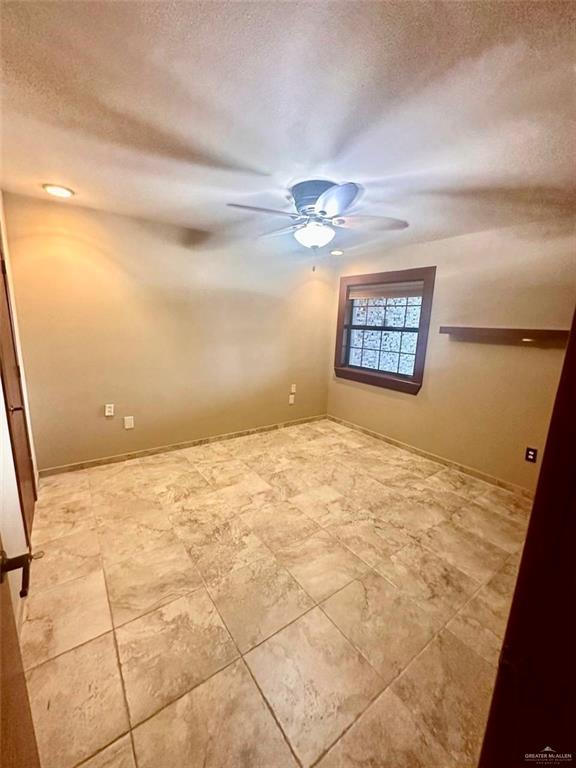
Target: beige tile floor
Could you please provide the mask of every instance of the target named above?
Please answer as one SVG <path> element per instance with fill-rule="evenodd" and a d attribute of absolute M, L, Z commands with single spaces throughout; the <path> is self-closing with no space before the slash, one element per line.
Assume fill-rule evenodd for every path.
<path fill-rule="evenodd" d="M 46 555 L 33 563 L 31 592 L 25 607 L 22 648 L 43 768 L 184 768 L 277 768 L 318 765 L 322 768 L 470 768 L 476 764 L 530 505 L 529 500 L 328 420 L 324 420 L 43 479 L 34 532 L 34 545 Z"/>

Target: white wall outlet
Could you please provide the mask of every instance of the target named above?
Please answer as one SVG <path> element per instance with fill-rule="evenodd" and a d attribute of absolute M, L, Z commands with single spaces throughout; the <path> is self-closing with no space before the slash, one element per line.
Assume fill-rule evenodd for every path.
<path fill-rule="evenodd" d="M 115 408 L 114 404 L 110 403 L 104 406 L 105 410 L 104 412 L 106 417 L 110 417 L 114 416 Z"/>
<path fill-rule="evenodd" d="M 295 403 L 295 395 L 291 393 L 290 395 L 289 393 L 289 405 L 294 405 Z"/>
<path fill-rule="evenodd" d="M 133 429 L 134 427 L 134 417 L 132 416 L 125 416 L 124 419 L 124 428 L 127 429 Z"/>
<path fill-rule="evenodd" d="M 291 387 L 290 392 L 293 394 L 297 393 L 296 392 L 296 384 L 292 384 Z"/>

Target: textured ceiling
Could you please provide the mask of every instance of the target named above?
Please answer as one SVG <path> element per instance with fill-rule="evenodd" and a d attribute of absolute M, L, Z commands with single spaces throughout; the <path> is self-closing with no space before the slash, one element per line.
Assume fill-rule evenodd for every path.
<path fill-rule="evenodd" d="M 181 224 L 208 240 L 245 241 L 285 223 L 282 218 L 258 216 L 225 207 L 226 201 L 287 208 L 286 189 L 292 181 L 313 177 L 360 182 L 366 189 L 357 209 L 409 220 L 410 228 L 400 233 L 339 233 L 335 244 L 347 248 L 373 239 L 392 244 L 443 237 L 564 215 L 570 211 L 574 178 L 574 65 L 575 22 L 574 3 L 508 1 L 393 2 L 278 2 L 4 2 L 2 6 L 2 53 L 4 64 L 2 139 L 2 185 L 6 190 L 40 196 L 43 181 L 65 184 L 78 192 L 72 203 Z M 296 248 L 291 236 L 272 241 L 275 248 Z"/>

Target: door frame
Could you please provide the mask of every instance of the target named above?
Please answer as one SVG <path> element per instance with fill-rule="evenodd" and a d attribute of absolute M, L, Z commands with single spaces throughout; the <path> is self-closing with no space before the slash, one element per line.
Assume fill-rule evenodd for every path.
<path fill-rule="evenodd" d="M 22 369 L 17 340 L 15 319 L 6 259 L 3 246 L 0 241 L 0 290 L 2 294 L 0 301 L 5 301 L 7 323 L 11 349 L 8 361 L 4 360 L 0 350 L 0 376 L 3 392 L 3 399 L 15 469 L 19 500 L 27 544 L 31 548 L 31 536 L 35 504 L 38 494 L 36 475 L 32 451 L 32 443 L 29 428 L 29 417 L 22 379 Z M 9 402 L 10 391 L 15 392 L 15 403 Z M 23 442 L 18 451 L 17 441 Z M 16 418 L 19 422 L 17 431 L 15 427 Z"/>
<path fill-rule="evenodd" d="M 0 585 L 0 754 L 4 768 L 40 768 L 40 763 L 25 675 L 23 667 L 17 630 L 8 577 L 5 573 Z M 0 537 L 0 550 L 3 542 Z"/>

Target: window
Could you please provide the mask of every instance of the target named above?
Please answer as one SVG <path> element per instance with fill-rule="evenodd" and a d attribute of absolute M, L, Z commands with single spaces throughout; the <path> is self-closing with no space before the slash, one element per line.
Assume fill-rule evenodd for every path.
<path fill-rule="evenodd" d="M 336 376 L 414 394 L 420 390 L 422 383 L 436 267 L 423 268 L 341 278 L 335 362 Z"/>

